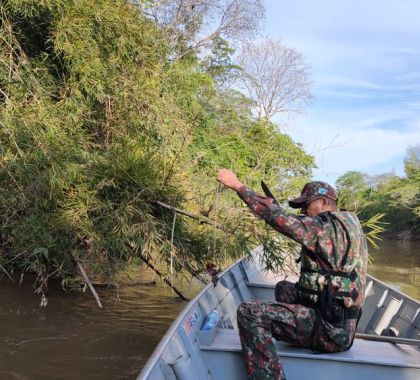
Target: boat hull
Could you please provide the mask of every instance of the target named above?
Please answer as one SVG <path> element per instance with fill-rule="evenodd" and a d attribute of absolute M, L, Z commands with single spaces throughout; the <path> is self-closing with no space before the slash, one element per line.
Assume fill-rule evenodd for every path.
<path fill-rule="evenodd" d="M 195 380 L 199 379 L 236 380 L 247 378 L 236 323 L 236 307 L 242 302 L 256 299 L 263 300 L 274 300 L 274 286 L 277 281 L 285 279 L 285 274 L 278 275 L 262 272 L 259 262 L 259 253 L 257 249 L 252 256 L 240 260 L 223 272 L 217 285 L 208 285 L 184 309 L 170 328 L 137 378 L 139 380 Z M 294 348 L 284 342 L 277 342 L 278 353 L 288 377 L 294 379 L 306 379 L 310 377 L 316 379 L 338 377 L 342 380 L 367 379 L 377 375 L 383 380 L 399 379 L 416 380 L 420 379 L 420 351 L 418 345 L 396 344 L 371 340 L 355 339 L 353 347 L 345 352 L 329 354 L 316 354 L 306 349 Z M 402 337 L 417 340 L 420 335 L 420 305 L 416 300 L 412 299 L 369 276 L 365 303 L 358 331 L 374 337 L 378 336 L 390 327 Z M 212 331 L 200 331 L 201 327 L 207 314 L 216 308 L 221 317 L 217 326 Z"/>

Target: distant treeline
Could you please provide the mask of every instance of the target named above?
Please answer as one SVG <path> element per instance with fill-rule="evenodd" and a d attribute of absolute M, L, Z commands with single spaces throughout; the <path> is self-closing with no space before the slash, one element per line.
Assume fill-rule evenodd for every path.
<path fill-rule="evenodd" d="M 77 263 L 82 263 L 90 276 L 101 273 L 111 282 L 113 275 L 127 263 L 139 258 L 163 269 L 163 276 L 169 276 L 171 263 L 175 273 L 200 273 L 209 261 L 219 265 L 240 255 L 252 245 L 264 242 L 269 260 L 280 249 L 267 228 L 250 217 L 236 196 L 220 189 L 215 180 L 216 170 L 223 167 L 235 169 L 242 180 L 255 188 L 263 178 L 281 201 L 298 192 L 309 177 L 315 160 L 270 121 L 266 114 L 253 112 L 256 103 L 238 90 L 238 79 L 247 77 L 245 71 L 233 63 L 231 42 L 252 34 L 264 12 L 260 1 L 197 1 L 197 8 L 184 9 L 181 1 L 67 0 L 3 0 L 0 4 L 0 208 L 1 218 L 0 263 L 2 272 L 29 272 L 37 274 L 37 287 L 41 292 L 50 278 L 57 278 L 69 286 L 77 273 Z M 242 24 L 231 23 L 213 33 L 205 34 L 206 27 L 215 25 L 221 8 L 210 8 L 217 5 L 230 4 L 223 15 L 237 21 L 241 14 Z M 176 213 L 162 203 L 199 215 L 198 220 Z"/>
<path fill-rule="evenodd" d="M 381 213 L 385 214 L 382 221 L 388 223 L 385 227 L 385 230 L 393 233 L 402 233 L 401 238 L 409 238 L 411 236 L 420 234 L 420 144 L 407 147 L 406 155 L 404 161 L 405 177 L 397 177 L 393 172 L 375 176 L 369 176 L 364 173 L 356 171 L 350 171 L 341 176 L 336 182 L 339 193 L 341 206 L 349 209 L 358 211 L 361 219 L 367 219 L 376 214 Z"/>

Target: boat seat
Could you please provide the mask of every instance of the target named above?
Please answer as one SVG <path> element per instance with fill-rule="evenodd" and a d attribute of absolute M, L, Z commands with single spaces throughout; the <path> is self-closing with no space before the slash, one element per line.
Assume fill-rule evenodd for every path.
<path fill-rule="evenodd" d="M 416 350 L 413 346 L 370 341 L 361 339 L 355 339 L 352 348 L 345 352 L 331 353 L 313 353 L 310 349 L 297 348 L 283 342 L 276 341 L 279 357 L 300 359 L 326 360 L 331 361 L 374 364 L 388 366 L 392 366 L 414 368 L 420 368 L 420 352 Z M 199 346 L 204 351 L 241 352 L 241 346 L 237 330 L 229 329 L 219 329 L 216 334 L 212 343 L 207 346 Z"/>

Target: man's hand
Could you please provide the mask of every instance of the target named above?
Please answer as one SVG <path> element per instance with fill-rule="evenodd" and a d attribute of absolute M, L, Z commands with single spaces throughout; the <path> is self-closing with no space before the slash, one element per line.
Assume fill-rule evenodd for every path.
<path fill-rule="evenodd" d="M 239 181 L 236 175 L 233 171 L 226 169 L 220 169 L 218 173 L 217 180 L 221 183 L 227 187 L 236 191 L 240 189 L 239 188 L 243 186 L 243 183 Z"/>

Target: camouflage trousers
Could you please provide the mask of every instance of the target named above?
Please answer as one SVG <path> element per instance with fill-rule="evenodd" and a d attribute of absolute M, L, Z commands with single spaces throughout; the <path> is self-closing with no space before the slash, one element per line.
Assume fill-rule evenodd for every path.
<path fill-rule="evenodd" d="M 298 304 L 298 295 L 294 284 L 286 281 L 282 281 L 276 285 L 276 302 L 264 302 L 254 301 L 241 303 L 237 312 L 239 330 L 243 354 L 246 364 L 249 379 L 256 380 L 274 379 L 272 380 L 286 379 L 283 367 L 278 357 L 276 347 L 272 338 L 284 341 L 295 346 L 307 348 L 320 352 L 331 352 L 344 351 L 351 345 L 356 326 L 356 320 L 346 320 L 340 328 L 321 319 L 315 309 Z"/>

